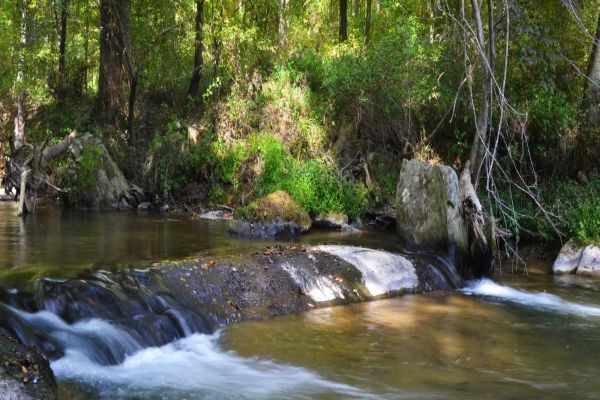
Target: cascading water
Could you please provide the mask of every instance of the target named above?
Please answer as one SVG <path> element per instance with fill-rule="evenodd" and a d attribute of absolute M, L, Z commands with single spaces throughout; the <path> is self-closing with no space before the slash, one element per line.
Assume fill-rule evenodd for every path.
<path fill-rule="evenodd" d="M 1 294 L 5 303 L 0 303 L 0 328 L 28 345 L 37 345 L 52 359 L 51 365 L 59 379 L 74 382 L 85 390 L 104 398 L 156 397 L 165 398 L 278 398 L 377 398 L 351 386 L 330 381 L 304 369 L 256 359 L 247 359 L 225 351 L 219 345 L 220 333 L 216 330 L 228 320 L 237 307 L 223 287 L 236 287 L 235 282 L 221 283 L 241 274 L 235 268 L 224 265 L 210 278 L 191 278 L 192 270 L 175 267 L 171 275 L 164 269 L 137 270 L 133 269 L 111 272 L 97 271 L 72 280 L 40 279 L 28 293 L 12 289 Z M 284 260 L 271 267 L 280 271 L 283 286 L 291 280 L 304 294 L 292 291 L 293 296 L 307 296 L 315 302 L 344 301 L 352 286 L 332 271 L 324 273 L 318 259 L 327 260 L 320 253 L 327 253 L 347 262 L 341 270 L 347 273 L 350 264 L 356 268 L 354 275 L 374 297 L 404 289 L 413 290 L 419 283 L 413 264 L 403 257 L 385 252 L 346 246 L 311 247 L 296 264 Z M 190 287 L 186 280 L 194 280 Z"/>
<path fill-rule="evenodd" d="M 600 306 L 588 305 L 575 303 L 564 300 L 558 296 L 552 294 L 541 292 L 533 292 L 512 288 L 508 286 L 500 285 L 488 279 L 469 282 L 465 288 L 461 289 L 462 292 L 469 295 L 474 295 L 503 300 L 508 302 L 517 303 L 529 307 L 566 314 L 589 316 L 600 316 Z"/>

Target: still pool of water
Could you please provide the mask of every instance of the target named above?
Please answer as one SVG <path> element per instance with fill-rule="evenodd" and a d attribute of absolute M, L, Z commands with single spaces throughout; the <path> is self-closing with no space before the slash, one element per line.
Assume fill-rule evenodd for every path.
<path fill-rule="evenodd" d="M 9 202 L 0 202 L 0 280 L 7 282 L 15 279 L 28 280 L 41 276 L 70 277 L 85 269 L 115 268 L 131 265 L 147 265 L 153 262 L 179 259 L 198 255 L 215 256 L 234 256 L 245 255 L 269 245 L 282 244 L 273 241 L 255 240 L 239 240 L 225 235 L 226 222 L 222 221 L 195 219 L 183 216 L 159 216 L 155 214 L 144 214 L 111 212 L 106 213 L 81 212 L 50 206 L 38 207 L 35 214 L 23 219 L 16 217 L 17 204 Z M 300 238 L 297 243 L 308 244 L 326 243 L 359 244 L 367 247 L 392 248 L 397 247 L 393 235 L 372 234 L 350 235 L 328 232 L 321 232 Z"/>
<path fill-rule="evenodd" d="M 600 399 L 600 284 L 593 281 L 551 277 L 547 265 L 530 265 L 529 274 L 497 274 L 494 279 L 472 282 L 462 291 L 410 295 L 360 304 L 319 309 L 302 314 L 229 326 L 212 335 L 195 334 L 158 348 L 135 347 L 120 365 L 100 365 L 90 361 L 75 338 L 90 337 L 126 344 L 132 339 L 109 321 L 94 319 L 67 324 L 48 312 L 34 316 L 62 329 L 62 338 L 73 341 L 63 357 L 51 363 L 59 380 L 59 393 L 62 399 L 327 399 Z M 236 240 L 225 236 L 223 222 L 117 213 L 101 214 L 68 212 L 49 207 L 23 221 L 14 217 L 14 204 L 0 204 L 0 284 L 10 286 L 15 279 L 28 280 L 44 276 L 69 276 L 88 268 L 109 268 L 205 254 L 230 256 L 249 253 L 273 242 Z M 318 232 L 302 238 L 300 243 L 341 243 L 393 250 L 396 245 L 393 236 L 377 234 L 352 236 Z"/>

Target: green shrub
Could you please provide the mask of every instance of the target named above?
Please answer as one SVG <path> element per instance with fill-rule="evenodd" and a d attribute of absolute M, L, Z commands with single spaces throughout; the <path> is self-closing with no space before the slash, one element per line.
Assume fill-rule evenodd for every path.
<path fill-rule="evenodd" d="M 252 135 L 248 140 L 227 144 L 217 141 L 214 146 L 217 166 L 221 181 L 226 184 L 233 193 L 240 196 L 241 182 L 243 171 L 252 162 L 258 165 L 253 172 L 257 176 L 252 176 L 253 192 L 258 198 L 280 190 L 288 192 L 292 198 L 311 214 L 344 213 L 355 219 L 363 214 L 367 205 L 367 192 L 363 185 L 353 183 L 344 179 L 335 164 L 322 156 L 307 160 L 296 159 L 279 138 L 269 134 Z M 224 194 L 219 192 L 220 197 Z"/>
<path fill-rule="evenodd" d="M 583 243 L 587 243 L 600 241 L 600 178 L 594 178 L 586 185 L 581 185 L 573 181 L 559 181 L 546 184 L 541 188 L 538 197 L 541 204 L 549 214 L 550 220 L 531 199 L 521 192 L 502 192 L 501 197 L 507 206 L 514 209 L 504 214 L 500 213 L 498 207 L 495 207 L 495 215 L 500 216 L 504 215 L 502 225 L 512 231 L 517 241 L 523 239 L 528 240 L 541 238 L 544 242 L 555 242 L 561 239 L 575 238 Z"/>

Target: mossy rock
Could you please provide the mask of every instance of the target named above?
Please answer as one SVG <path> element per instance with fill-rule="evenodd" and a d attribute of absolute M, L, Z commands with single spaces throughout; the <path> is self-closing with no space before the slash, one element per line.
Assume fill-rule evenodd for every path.
<path fill-rule="evenodd" d="M 308 214 L 299 204 L 295 202 L 287 192 L 283 191 L 276 191 L 248 205 L 237 210 L 235 214 L 236 219 L 242 219 L 251 222 L 273 222 L 277 221 L 292 222 L 296 223 L 304 230 L 308 230 L 311 225 L 311 220 Z"/>

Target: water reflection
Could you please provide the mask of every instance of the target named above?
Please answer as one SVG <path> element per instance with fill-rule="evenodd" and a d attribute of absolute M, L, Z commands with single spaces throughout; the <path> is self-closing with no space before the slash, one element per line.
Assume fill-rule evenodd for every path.
<path fill-rule="evenodd" d="M 225 235 L 226 224 L 221 221 L 200 220 L 183 217 L 161 217 L 157 215 L 138 215 L 134 213 L 100 213 L 71 211 L 49 206 L 38 208 L 35 213 L 24 219 L 16 217 L 16 203 L 0 203 L 0 279 L 6 282 L 10 279 L 28 280 L 38 276 L 69 277 L 82 269 L 93 268 L 105 268 L 143 264 L 198 255 L 227 256 L 246 255 L 267 245 L 277 244 L 276 242 L 234 239 Z M 381 248 L 394 248 L 397 244 L 393 235 L 371 234 L 344 236 L 338 233 L 322 232 L 305 236 L 300 239 L 300 243 L 333 243 L 356 244 Z"/>

